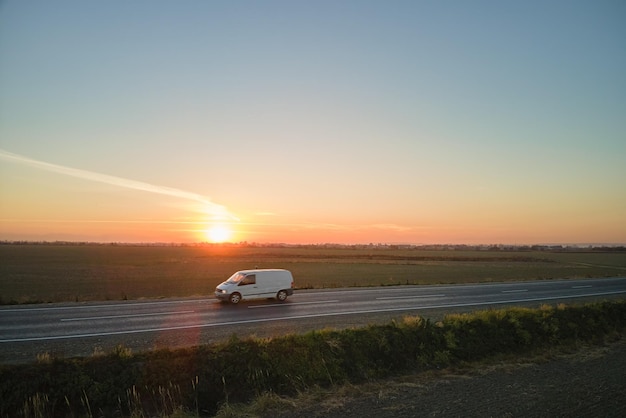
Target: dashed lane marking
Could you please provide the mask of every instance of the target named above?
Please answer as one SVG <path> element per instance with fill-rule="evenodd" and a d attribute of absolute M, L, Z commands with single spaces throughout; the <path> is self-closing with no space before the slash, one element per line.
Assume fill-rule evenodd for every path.
<path fill-rule="evenodd" d="M 74 318 L 64 318 L 60 320 L 61 322 L 78 321 L 94 320 L 107 319 L 134 318 L 139 317 L 162 316 L 191 313 L 196 312 L 192 310 L 187 311 L 165 312 L 160 313 L 140 314 L 123 315 L 107 316 L 90 317 Z"/>
<path fill-rule="evenodd" d="M 340 301 L 338 300 L 330 300 L 326 301 L 318 301 L 306 302 L 284 303 L 275 304 L 263 305 L 258 305 L 248 306 L 249 309 L 258 308 L 279 307 L 285 307 L 297 305 L 319 304 L 330 303 L 336 303 Z"/>

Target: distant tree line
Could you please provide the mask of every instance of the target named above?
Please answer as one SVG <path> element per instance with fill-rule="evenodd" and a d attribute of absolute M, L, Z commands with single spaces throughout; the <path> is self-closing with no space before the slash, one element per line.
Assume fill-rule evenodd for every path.
<path fill-rule="evenodd" d="M 211 243 L 207 242 L 187 243 L 174 243 L 154 242 L 136 243 L 114 242 L 68 241 L 39 241 L 17 240 L 0 240 L 0 245 L 30 245 L 53 246 L 121 246 L 144 247 L 229 247 L 252 248 L 289 248 L 312 249 L 346 249 L 403 250 L 440 251 L 534 251 L 559 252 L 626 252 L 626 245 L 618 244 L 544 245 L 513 245 L 497 244 L 483 245 L 449 244 L 422 245 L 374 243 L 364 244 L 338 244 L 334 243 L 310 244 L 264 243 L 249 242 L 229 243 Z"/>

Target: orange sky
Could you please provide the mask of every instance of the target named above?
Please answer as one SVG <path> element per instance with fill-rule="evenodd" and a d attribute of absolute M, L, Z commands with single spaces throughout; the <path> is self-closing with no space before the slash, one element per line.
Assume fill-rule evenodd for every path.
<path fill-rule="evenodd" d="M 502 2 L 479 8 L 467 1 L 437 2 L 298 2 L 271 0 L 262 2 L 163 2 L 147 5 L 143 2 L 62 3 L 3 1 L 0 16 L 0 226 L 0 240 L 135 242 L 194 242 L 210 240 L 207 230 L 220 223 L 232 229 L 229 241 L 306 243 L 515 244 L 558 243 L 626 244 L 626 82 L 626 24 L 626 2 Z"/>

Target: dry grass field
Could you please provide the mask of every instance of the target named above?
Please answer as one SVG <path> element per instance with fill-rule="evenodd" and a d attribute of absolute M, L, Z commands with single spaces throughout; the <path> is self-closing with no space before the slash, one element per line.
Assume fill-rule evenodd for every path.
<path fill-rule="evenodd" d="M 573 251 L 565 252 L 533 251 L 477 251 L 371 248 L 292 248 L 205 245 L 191 246 L 70 245 L 26 245 L 4 244 L 0 246 L 0 303 L 22 303 L 179 297 L 212 295 L 215 286 L 238 270 L 253 268 L 285 268 L 292 271 L 298 288 L 328 288 L 414 284 L 437 284 L 491 282 L 561 278 L 618 276 L 626 274 L 626 252 Z"/>

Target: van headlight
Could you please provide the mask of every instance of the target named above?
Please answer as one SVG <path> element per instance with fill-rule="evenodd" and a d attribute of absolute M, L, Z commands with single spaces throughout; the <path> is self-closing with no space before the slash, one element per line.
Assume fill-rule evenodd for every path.
<path fill-rule="evenodd" d="M 220 289 L 216 288 L 216 293 L 223 293 L 221 294 L 225 293 L 225 290 Z"/>

